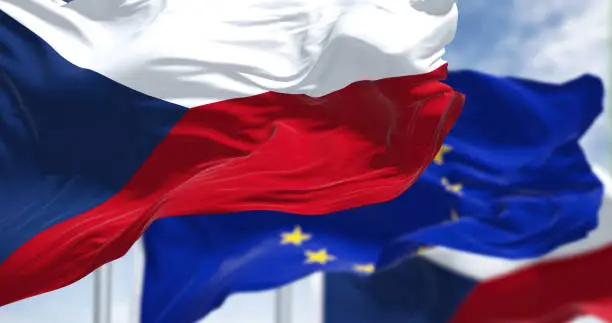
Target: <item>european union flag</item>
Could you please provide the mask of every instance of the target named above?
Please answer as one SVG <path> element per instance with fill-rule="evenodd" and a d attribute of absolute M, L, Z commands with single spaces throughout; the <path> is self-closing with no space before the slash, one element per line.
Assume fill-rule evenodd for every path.
<path fill-rule="evenodd" d="M 585 76 L 561 85 L 546 84 L 513 78 L 502 78 L 466 71 L 450 73 L 448 82 L 468 97 L 462 114 L 433 163 L 409 190 L 393 201 L 321 216 L 304 216 L 265 211 L 230 214 L 167 218 L 156 221 L 145 234 L 146 268 L 142 308 L 142 322 L 194 322 L 222 304 L 227 295 L 235 292 L 260 290 L 277 287 L 318 271 L 352 271 L 366 274 L 397 263 L 427 246 L 438 245 L 489 255 L 516 258 L 539 256 L 565 243 L 581 238 L 597 224 L 597 213 L 602 197 L 602 185 L 592 172 L 578 144 L 578 140 L 602 110 L 603 84 L 595 77 Z"/>

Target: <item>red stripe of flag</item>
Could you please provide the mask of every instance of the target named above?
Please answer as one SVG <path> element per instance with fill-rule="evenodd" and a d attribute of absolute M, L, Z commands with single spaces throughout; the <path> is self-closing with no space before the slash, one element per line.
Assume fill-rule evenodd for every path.
<path fill-rule="evenodd" d="M 595 251 L 559 260 L 544 261 L 507 275 L 479 284 L 469 295 L 453 318 L 452 323 L 491 323 L 500 322 L 543 323 L 563 323 L 578 315 L 591 314 L 612 321 L 612 245 Z"/>
<path fill-rule="evenodd" d="M 119 193 L 95 208 L 49 228 L 24 244 L 6 259 L 0 268 L 0 305 L 62 287 L 83 277 L 96 268 L 123 255 L 154 219 L 168 216 L 195 215 L 253 210 L 273 210 L 308 215 L 318 215 L 393 199 L 409 187 L 429 164 L 458 116 L 463 104 L 463 96 L 438 80 L 446 78 L 448 67 L 444 66 L 428 74 L 354 83 L 343 89 L 319 98 L 270 92 L 250 97 L 225 101 L 191 109 L 183 116 Z"/>

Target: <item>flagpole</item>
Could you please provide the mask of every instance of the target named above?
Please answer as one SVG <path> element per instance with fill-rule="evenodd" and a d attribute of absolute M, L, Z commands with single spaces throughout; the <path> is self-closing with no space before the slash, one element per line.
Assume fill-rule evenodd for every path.
<path fill-rule="evenodd" d="M 292 319 L 292 285 L 288 284 L 276 290 L 275 294 L 276 298 L 276 308 L 275 323 L 291 323 Z"/>
<path fill-rule="evenodd" d="M 326 290 L 326 276 L 324 273 L 320 273 L 317 282 L 316 280 L 316 284 L 318 284 L 320 293 L 319 302 L 319 306 L 317 318 L 317 321 L 313 322 L 314 323 L 318 322 L 319 323 L 323 323 L 325 322 L 326 310 L 326 296 L 325 298 Z"/>
<path fill-rule="evenodd" d="M 109 263 L 97 269 L 94 273 L 94 299 L 93 322 L 96 323 L 111 323 L 111 296 L 112 274 L 112 265 Z"/>
<path fill-rule="evenodd" d="M 141 238 L 134 244 L 133 249 L 134 254 L 133 271 L 133 286 L 131 302 L 130 307 L 130 318 L 128 322 L 136 323 L 140 323 L 140 311 L 142 295 L 142 290 L 144 278 L 144 274 L 145 256 L 143 243 Z"/>

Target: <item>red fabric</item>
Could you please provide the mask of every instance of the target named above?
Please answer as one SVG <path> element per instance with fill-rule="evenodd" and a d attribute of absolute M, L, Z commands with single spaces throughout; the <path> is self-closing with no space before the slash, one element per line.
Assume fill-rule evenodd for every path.
<path fill-rule="evenodd" d="M 454 316 L 452 323 L 493 323 L 497 322 L 546 323 L 564 323 L 576 316 L 584 314 L 592 314 L 612 321 L 612 244 L 600 250 L 565 259 L 543 262 L 499 278 L 481 283 L 470 294 Z"/>
<path fill-rule="evenodd" d="M 581 313 L 596 316 L 608 322 L 612 322 L 612 293 L 610 293 L 611 296 L 606 298 L 602 298 L 582 304 L 581 309 Z"/>
<path fill-rule="evenodd" d="M 460 112 L 465 98 L 438 80 L 446 77 L 448 69 L 444 66 L 429 74 L 359 82 L 320 98 L 273 93 L 215 103 L 190 109 L 154 151 L 129 182 L 119 193 L 94 209 L 51 227 L 24 244 L 0 266 L 0 305 L 65 286 L 85 276 L 98 267 L 123 255 L 153 221 L 159 217 L 232 212 L 257 209 L 282 211 L 306 215 L 317 215 L 389 200 L 404 192 L 417 178 L 431 161 Z"/>

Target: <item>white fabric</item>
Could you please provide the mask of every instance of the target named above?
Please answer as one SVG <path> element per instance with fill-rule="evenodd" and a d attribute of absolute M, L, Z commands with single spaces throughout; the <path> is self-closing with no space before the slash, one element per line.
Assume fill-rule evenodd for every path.
<path fill-rule="evenodd" d="M 67 60 L 80 67 L 91 69 L 140 92 L 187 107 L 192 107 L 223 100 L 273 91 L 321 96 L 342 88 L 356 81 L 427 73 L 443 65 L 444 46 L 454 38 L 457 22 L 457 8 L 454 0 L 177 0 L 77 0 L 61 6 L 54 0 L 1 0 L 0 9 L 40 36 Z"/>

